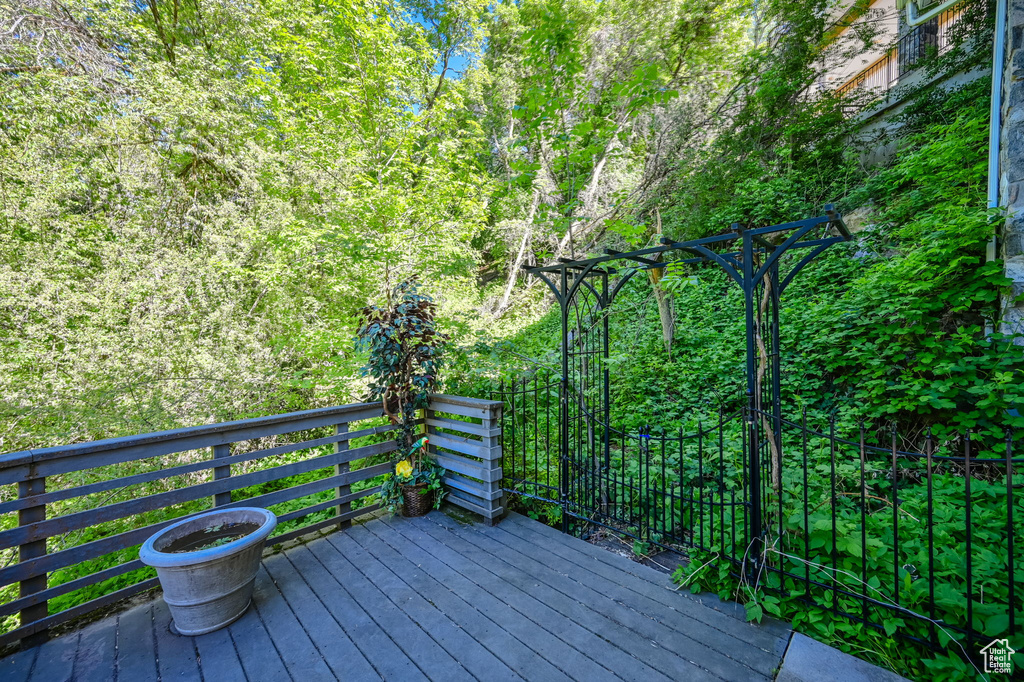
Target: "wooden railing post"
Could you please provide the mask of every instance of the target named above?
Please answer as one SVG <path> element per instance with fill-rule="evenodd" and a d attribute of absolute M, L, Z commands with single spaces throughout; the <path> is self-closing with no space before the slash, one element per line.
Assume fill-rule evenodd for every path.
<path fill-rule="evenodd" d="M 505 515 L 502 462 L 501 412 L 503 404 L 499 402 L 444 395 L 433 395 L 425 419 L 430 442 L 429 450 L 447 471 L 442 483 L 447 493 L 446 501 L 481 515 L 493 526 Z M 445 417 L 445 414 L 456 415 L 462 419 Z M 475 423 L 472 419 L 480 419 L 480 424 Z"/>
<path fill-rule="evenodd" d="M 342 486 L 337 487 L 335 495 L 336 499 L 343 499 L 351 494 L 351 485 L 347 484 Z M 351 462 L 345 462 L 335 465 L 334 470 L 335 475 L 339 475 L 350 472 Z M 350 441 L 346 439 L 338 441 L 335 445 L 335 453 L 347 452 L 350 448 Z M 336 508 L 336 515 L 341 516 L 351 511 L 351 500 L 338 505 Z M 337 424 L 335 429 L 336 435 L 346 434 L 349 429 L 349 423 L 345 423 Z M 351 527 L 351 520 L 344 520 L 338 524 L 338 529 L 346 529 Z"/>
<path fill-rule="evenodd" d="M 19 562 L 28 562 L 47 554 L 47 539 L 42 539 L 19 545 Z M 19 583 L 19 597 L 26 597 L 47 589 L 47 573 L 43 573 L 23 580 Z M 48 601 L 28 606 L 20 610 L 20 623 L 23 627 L 48 616 Z M 19 499 L 46 493 L 46 477 L 35 477 L 18 483 Z M 18 510 L 18 526 L 26 526 L 46 519 L 46 505 L 39 505 Z M 21 648 L 28 648 L 43 643 L 49 639 L 47 629 L 21 639 Z"/>
<path fill-rule="evenodd" d="M 489 482 L 489 491 L 492 497 L 491 504 L 492 515 L 488 519 L 491 526 L 495 525 L 504 514 L 505 508 L 502 474 L 502 442 L 501 429 L 503 404 L 499 402 L 490 405 L 488 409 L 488 416 L 481 421 L 486 434 L 482 439 L 485 446 L 487 455 L 484 459 L 487 467 L 498 471 L 498 478 Z"/>
<path fill-rule="evenodd" d="M 230 444 L 222 444 L 213 446 L 213 456 L 215 460 L 230 456 Z M 228 505 L 232 500 L 232 495 L 231 491 L 214 494 L 214 507 Z M 214 480 L 220 480 L 231 476 L 231 468 L 228 464 L 227 466 L 217 467 L 214 468 Z"/>

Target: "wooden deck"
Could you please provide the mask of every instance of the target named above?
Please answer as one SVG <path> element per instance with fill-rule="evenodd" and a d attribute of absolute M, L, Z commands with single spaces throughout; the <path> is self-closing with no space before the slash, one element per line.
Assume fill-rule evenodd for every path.
<path fill-rule="evenodd" d="M 742 607 L 674 590 L 667 576 L 513 513 L 496 527 L 461 522 L 434 511 L 426 517 L 412 520 L 379 517 L 266 558 L 255 588 L 254 607 L 229 628 L 191 639 L 170 633 L 168 608 L 159 598 L 54 639 L 41 646 L 0 659 L 0 679 L 5 682 L 79 680 L 228 682 L 233 680 L 313 682 L 317 680 L 588 680 L 772 680 L 789 640 L 790 630 L 779 622 L 756 626 L 744 622 Z"/>

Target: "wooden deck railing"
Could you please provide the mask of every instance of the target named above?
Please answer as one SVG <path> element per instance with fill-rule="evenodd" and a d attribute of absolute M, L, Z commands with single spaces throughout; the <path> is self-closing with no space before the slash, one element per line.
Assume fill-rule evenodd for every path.
<path fill-rule="evenodd" d="M 396 451 L 394 439 L 379 437 L 396 429 L 390 425 L 357 424 L 384 416 L 380 404 L 364 403 L 0 455 L 0 487 L 17 486 L 17 498 L 0 501 L 0 517 L 17 512 L 17 526 L 0 532 L 0 551 L 18 549 L 18 561 L 0 568 L 0 588 L 18 583 L 19 597 L 0 604 L 0 619 L 19 613 L 20 626 L 0 635 L 0 648 L 17 640 L 31 644 L 46 638 L 46 629 L 156 586 L 156 578 L 145 579 L 51 614 L 48 601 L 145 567 L 136 557 L 59 584 L 50 585 L 53 572 L 141 545 L 150 535 L 192 513 L 215 507 L 248 506 L 270 507 L 334 489 L 331 498 L 278 515 L 279 523 L 294 521 L 332 509 L 331 517 L 311 521 L 272 537 L 269 544 L 280 544 L 322 528 L 347 526 L 353 518 L 378 510 L 376 502 L 352 509 L 353 503 L 379 492 L 379 485 L 352 491 L 353 484 L 365 482 L 391 470 L 390 462 L 379 457 Z M 453 502 L 494 520 L 503 513 L 500 465 L 500 403 L 436 395 L 424 420 L 431 435 L 433 451 L 450 472 L 445 480 Z M 135 497 L 132 491 L 115 503 L 89 506 L 89 496 L 161 481 L 167 489 Z M 48 552 L 48 539 L 89 528 L 101 537 Z M 257 470 L 250 465 L 260 460 L 333 445 L 334 450 Z M 97 468 L 132 463 L 142 472 L 108 479 Z M 253 441 L 310 431 L 315 437 L 263 447 Z M 147 514 L 190 502 L 193 509 L 174 512 L 154 524 L 141 521 Z M 85 510 L 55 511 L 53 504 L 79 498 L 85 500 Z M 136 527 L 116 532 L 96 526 L 126 520 Z M 188 453 L 171 466 L 164 467 L 160 457 Z M 254 485 L 272 489 L 256 495 L 239 492 Z M 315 472 L 331 467 L 333 471 L 318 477 Z M 357 439 L 379 441 L 354 446 Z M 305 475 L 303 482 L 285 480 Z M 197 511 L 194 505 L 210 500 Z"/>

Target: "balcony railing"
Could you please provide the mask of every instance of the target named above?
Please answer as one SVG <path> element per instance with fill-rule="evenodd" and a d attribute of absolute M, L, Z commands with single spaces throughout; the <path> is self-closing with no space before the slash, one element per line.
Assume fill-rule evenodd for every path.
<path fill-rule="evenodd" d="M 19 638 L 35 644 L 50 628 L 153 587 L 158 583 L 138 559 L 136 548 L 149 536 L 184 517 L 213 507 L 258 506 L 275 510 L 280 525 L 268 544 L 277 545 L 321 529 L 349 526 L 351 520 L 377 510 L 378 477 L 391 471 L 395 426 L 385 423 L 380 403 L 363 403 L 0 455 L 0 649 Z M 435 394 L 420 422 L 430 437 L 430 451 L 447 471 L 443 481 L 449 501 L 494 521 L 504 512 L 501 461 L 501 403 Z M 7 619 L 18 613 L 19 623 Z"/>
<path fill-rule="evenodd" d="M 950 29 L 955 26 L 963 14 L 963 7 L 953 7 L 930 21 L 914 29 L 901 38 L 879 59 L 837 89 L 836 93 L 841 96 L 847 95 L 857 91 L 881 94 L 896 86 L 903 77 L 917 67 L 922 59 L 931 55 L 941 55 L 950 51 L 956 44 Z"/>

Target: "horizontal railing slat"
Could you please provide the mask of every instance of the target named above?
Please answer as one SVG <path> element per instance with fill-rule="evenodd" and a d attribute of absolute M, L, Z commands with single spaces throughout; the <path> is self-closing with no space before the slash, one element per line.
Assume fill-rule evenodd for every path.
<path fill-rule="evenodd" d="M 0 605 L 0 618 L 15 613 L 25 607 L 44 602 L 52 598 L 63 595 L 124 574 L 145 567 L 140 560 L 135 560 L 116 565 L 49 588 L 43 591 L 26 596 L 4 604 Z"/>
<path fill-rule="evenodd" d="M 379 464 L 352 471 L 277 491 L 233 502 L 217 509 L 223 509 L 241 506 L 257 506 L 266 508 L 281 503 L 297 499 L 342 485 L 346 485 L 375 477 L 391 471 L 391 466 L 389 462 Z M 332 498 L 331 504 L 326 506 L 336 506 L 349 500 L 340 500 Z M 353 495 L 363 496 L 364 491 L 359 491 Z M 280 516 L 279 521 L 290 520 Z"/>
<path fill-rule="evenodd" d="M 463 496 L 466 494 L 459 494 L 459 490 L 452 491 L 447 498 L 448 502 L 456 505 L 490 519 L 500 515 L 504 510 L 500 507 L 496 509 L 491 507 L 489 503 L 470 496 Z"/>
<path fill-rule="evenodd" d="M 0 617 L 15 613 L 23 608 L 78 590 L 117 576 L 145 567 L 141 561 L 137 559 L 96 572 L 31 595 L 0 605 Z M 337 476 L 330 478 L 235 502 L 222 508 L 258 505 L 269 506 L 301 497 L 338 486 Z M 334 499 L 277 517 L 281 523 L 345 503 L 350 502 L 378 493 L 381 486 L 376 486 L 338 499 Z M 357 470 L 351 474 L 363 473 L 357 480 L 363 480 L 388 472 L 390 464 L 385 464 Z M 351 479 L 351 475 L 342 478 Z"/>
<path fill-rule="evenodd" d="M 179 440 L 192 437 L 246 431 L 255 428 L 275 429 L 283 425 L 286 429 L 275 433 L 283 433 L 304 430 L 304 426 L 295 426 L 296 423 L 327 418 L 333 423 L 357 421 L 351 414 L 379 410 L 379 416 L 384 415 L 380 403 L 358 403 L 348 405 L 314 409 L 283 414 L 189 427 L 52 447 L 13 452 L 0 455 L 0 468 L 64 457 L 74 457 L 106 450 L 119 450 L 139 445 L 149 445 L 161 442 Z"/>
<path fill-rule="evenodd" d="M 35 621 L 10 632 L 0 635 L 0 648 L 9 643 L 62 623 L 95 610 L 99 609 L 157 586 L 158 586 L 158 578 L 152 578 L 124 588 Z"/>
<path fill-rule="evenodd" d="M 502 406 L 500 402 L 482 400 L 468 399 L 444 395 L 431 396 L 430 409 L 434 411 L 481 419 L 487 419 L 497 409 Z"/>
<path fill-rule="evenodd" d="M 270 538 L 269 544 L 277 545 L 331 526 L 346 527 L 351 519 L 379 511 L 379 501 L 351 511 L 347 508 L 355 501 L 371 501 L 381 490 L 380 485 L 349 493 L 352 485 L 390 472 L 391 461 L 348 472 L 349 462 L 394 452 L 398 447 L 394 440 L 348 449 L 346 443 L 396 430 L 392 423 L 352 430 L 347 425 L 384 416 L 380 403 L 363 403 L 55 447 L 0 454 L 0 485 L 18 483 L 21 498 L 0 503 L 0 514 L 18 512 L 20 526 L 0 532 L 0 549 L 19 546 L 23 560 L 0 569 L 0 586 L 21 582 L 22 595 L 0 606 L 0 618 L 20 613 L 23 626 L 0 636 L 0 645 L 30 636 L 153 587 L 157 579 L 145 580 L 48 616 L 45 606 L 55 598 L 78 592 L 145 567 L 132 553 L 122 551 L 138 546 L 156 532 L 207 509 L 170 518 L 26 560 L 26 547 L 45 546 L 45 539 L 120 520 L 141 523 L 137 516 L 163 509 L 173 514 L 175 506 L 211 497 L 218 509 L 242 506 L 270 507 L 330 491 L 331 497 L 282 514 L 278 521 L 303 523 L 312 515 L 337 510 L 341 512 Z M 501 511 L 500 458 L 500 402 L 435 395 L 424 419 L 415 420 L 416 425 L 427 424 L 440 463 L 451 469 L 444 479 L 455 501 L 494 520 Z M 155 470 L 46 491 L 46 478 L 140 460 L 150 460 L 171 454 L 196 452 L 196 459 L 162 469 L 159 459 L 145 466 Z M 230 446 L 239 442 L 335 426 L 336 434 L 230 455 Z M 120 551 L 126 555 L 124 563 L 107 567 L 48 588 L 44 576 L 72 565 L 86 562 Z M 91 509 L 64 514 L 50 506 L 48 515 L 24 516 L 59 502 L 118 490 L 128 499 Z M 338 443 L 334 453 L 306 457 L 258 471 L 232 475 L 231 466 Z M 210 480 L 131 499 L 132 487 L 210 470 L 219 473 Z M 332 475 L 240 500 L 231 500 L 231 492 L 335 467 Z M 459 476 L 456 472 L 479 478 L 483 483 Z M 57 486 L 68 483 L 58 477 Z"/>
<path fill-rule="evenodd" d="M 284 543 L 303 536 L 320 529 L 359 517 L 360 516 L 373 513 L 380 509 L 379 502 L 374 504 L 344 513 L 340 515 L 308 525 L 281 535 L 271 538 L 267 543 L 271 545 Z"/>
<path fill-rule="evenodd" d="M 501 435 L 501 429 L 478 424 L 440 417 L 428 417 L 425 421 L 428 426 L 433 427 L 451 430 L 482 437 L 497 437 Z"/>
<path fill-rule="evenodd" d="M 193 463 L 94 483 L 0 503 L 0 513 L 8 512 L 39 505 L 154 481 L 204 470 L 257 460 L 344 441 L 349 441 L 362 437 L 380 434 L 396 430 L 397 426 L 391 424 L 340 434 L 268 448 L 217 459 L 206 459 Z"/>
<path fill-rule="evenodd" d="M 453 488 L 464 491 L 480 498 L 493 501 L 502 497 L 503 493 L 500 488 L 496 490 L 492 485 L 447 472 L 442 479 L 443 483 Z"/>
<path fill-rule="evenodd" d="M 393 440 L 351 450 L 319 456 L 298 462 L 213 481 L 190 486 L 62 516 L 0 532 L 0 549 L 10 547 L 146 512 L 202 498 L 312 471 L 337 464 L 393 451 L 397 447 Z"/>
<path fill-rule="evenodd" d="M 289 521 L 344 504 L 350 503 L 356 500 L 364 498 L 380 492 L 381 486 L 377 486 L 338 497 L 278 516 L 279 523 L 283 523 Z M 388 468 L 385 472 L 390 469 L 390 463 L 382 465 Z M 337 483 L 333 483 L 331 487 L 334 487 Z"/>
<path fill-rule="evenodd" d="M 17 640 L 117 602 L 159 585 L 157 578 L 151 578 L 65 610 L 6 633 L 0 636 L 0 647 Z M 373 504 L 341 515 L 317 522 L 269 539 L 267 544 L 271 545 L 284 543 L 320 529 L 346 521 L 379 510 L 379 504 Z"/>
<path fill-rule="evenodd" d="M 383 415 L 382 407 L 375 404 L 363 404 L 354 409 L 329 408 L 293 414 L 291 419 L 264 423 L 260 420 L 249 420 L 129 437 L 43 450 L 0 455 L 0 484 L 8 484 L 31 478 L 50 476 L 180 452 L 195 450 L 247 440 L 379 417 Z M 157 439 L 148 436 L 163 436 Z"/>
<path fill-rule="evenodd" d="M 127 531 L 40 557 L 31 562 L 20 563 L 0 569 L 0 587 L 32 576 L 50 572 L 120 550 L 140 544 L 150 536 L 165 527 L 191 515 L 184 515 Z M 330 488 L 345 483 L 352 483 L 367 479 L 379 474 L 386 464 L 356 470 L 332 478 Z M 282 502 L 293 498 L 284 496 L 284 492 L 321 482 L 317 481 L 260 496 L 230 503 L 231 507 L 248 506 L 256 502 L 266 501 L 266 496 L 282 493 Z M 299 497 L 309 494 L 305 488 Z"/>
<path fill-rule="evenodd" d="M 435 457 L 438 463 L 444 468 L 449 471 L 462 474 L 488 482 L 493 482 L 502 478 L 502 472 L 500 466 L 492 468 L 486 468 L 481 464 L 464 458 L 453 456 L 435 451 L 432 453 Z"/>
<path fill-rule="evenodd" d="M 37 575 L 48 573 L 142 543 L 152 534 L 171 524 L 188 516 L 184 515 L 113 535 L 45 555 L 30 562 L 19 563 L 0 569 L 0 587 Z"/>
<path fill-rule="evenodd" d="M 429 442 L 433 445 L 457 452 L 462 454 L 489 460 L 493 458 L 493 454 L 498 448 L 489 447 L 481 442 L 447 434 L 431 433 L 429 436 Z"/>

